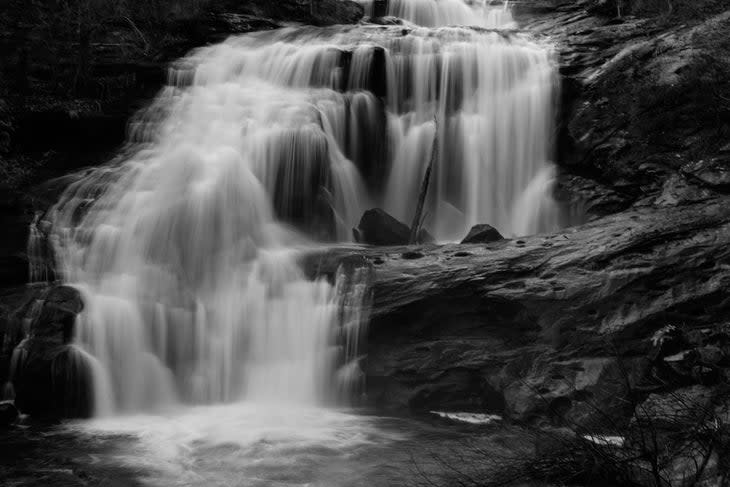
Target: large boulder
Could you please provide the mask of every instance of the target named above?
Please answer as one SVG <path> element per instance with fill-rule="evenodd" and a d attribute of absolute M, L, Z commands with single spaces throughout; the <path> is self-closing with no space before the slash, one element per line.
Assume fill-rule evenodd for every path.
<path fill-rule="evenodd" d="M 356 242 L 366 244 L 380 246 L 395 246 L 408 245 L 410 238 L 410 228 L 380 208 L 375 208 L 366 211 L 363 215 L 357 228 L 353 228 L 353 236 Z M 433 242 L 433 238 L 425 229 L 421 229 L 419 236 L 419 243 L 428 243 Z"/>
<path fill-rule="evenodd" d="M 473 226 L 461 243 L 464 244 L 489 243 L 505 239 L 499 232 L 499 231 L 490 225 L 486 224 L 479 224 Z"/>
<path fill-rule="evenodd" d="M 16 395 L 16 404 L 22 412 L 38 417 L 89 417 L 93 410 L 93 364 L 86 354 L 71 343 L 73 336 L 76 317 L 82 310 L 84 305 L 80 294 L 76 289 L 66 286 L 59 286 L 49 290 L 37 316 L 32 319 L 28 336 L 15 350 L 14 355 L 13 373 L 10 379 Z"/>

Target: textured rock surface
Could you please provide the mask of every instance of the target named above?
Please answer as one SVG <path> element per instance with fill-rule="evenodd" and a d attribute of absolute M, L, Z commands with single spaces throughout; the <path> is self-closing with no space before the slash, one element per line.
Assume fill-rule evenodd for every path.
<path fill-rule="evenodd" d="M 36 417 L 86 417 L 91 414 L 93 407 L 93 383 L 90 363 L 87 357 L 71 344 L 73 328 L 77 314 L 83 310 L 83 303 L 77 289 L 65 286 L 59 286 L 50 289 L 43 295 L 40 308 L 36 314 L 32 310 L 28 310 L 30 322 L 27 338 L 16 347 L 18 358 L 15 369 L 10 377 L 16 396 L 16 404 L 21 411 Z"/>
<path fill-rule="evenodd" d="M 561 185 L 565 191 L 563 199 L 582 202 L 589 217 L 602 216 L 662 194 L 668 181 L 678 176 L 717 192 L 727 192 L 726 170 L 730 161 L 724 148 L 730 135 L 730 86 L 725 82 L 730 76 L 730 42 L 726 34 L 730 26 L 730 5 L 718 0 L 700 0 L 696 2 L 622 1 L 620 12 L 615 1 L 593 1 L 538 0 L 517 2 L 518 17 L 526 27 L 544 35 L 554 42 L 560 56 L 562 80 L 562 127 L 558 139 L 556 161 L 563 169 Z"/>
<path fill-rule="evenodd" d="M 465 238 L 460 242 L 463 244 L 488 243 L 498 241 L 505 238 L 493 227 L 487 224 L 480 224 L 472 227 Z"/>
<path fill-rule="evenodd" d="M 353 237 L 356 242 L 370 245 L 381 246 L 407 245 L 410 238 L 410 228 L 406 224 L 401 222 L 380 208 L 376 208 L 365 211 L 357 227 L 353 229 Z M 425 229 L 421 229 L 420 234 L 420 240 L 426 242 L 432 242 L 433 238 Z"/>
<path fill-rule="evenodd" d="M 374 295 L 369 345 L 368 380 L 371 401 L 384 407 L 447 407 L 492 410 L 525 419 L 539 410 L 539 396 L 564 402 L 564 414 L 578 418 L 590 416 L 584 409 L 573 407 L 580 397 L 621 397 L 621 388 L 614 358 L 621 355 L 637 384 L 645 374 L 654 333 L 669 324 L 681 324 L 690 328 L 725 322 L 730 305 L 724 291 L 730 282 L 730 203 L 726 197 L 672 207 L 640 207 L 561 233 L 479 245 L 424 246 L 417 248 L 372 248 L 342 247 L 304 257 L 305 266 L 311 275 L 333 275 L 341 260 L 361 256 L 375 268 Z"/>

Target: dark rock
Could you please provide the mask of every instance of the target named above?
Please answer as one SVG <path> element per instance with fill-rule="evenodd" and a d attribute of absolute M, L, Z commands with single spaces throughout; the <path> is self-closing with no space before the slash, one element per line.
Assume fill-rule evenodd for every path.
<path fill-rule="evenodd" d="M 730 157 L 725 152 L 722 157 L 715 157 L 710 159 L 697 161 L 686 164 L 682 168 L 683 173 L 692 177 L 699 181 L 700 183 L 724 192 L 730 191 Z"/>
<path fill-rule="evenodd" d="M 356 242 L 366 244 L 380 246 L 387 246 L 408 245 L 410 237 L 410 228 L 405 224 L 396 219 L 380 208 L 367 210 L 363 215 L 357 228 L 353 229 L 353 235 Z M 421 229 L 420 238 L 421 243 L 433 242 L 433 237 L 431 237 L 425 229 Z"/>
<path fill-rule="evenodd" d="M 17 409 L 13 403 L 8 401 L 0 402 L 0 428 L 5 428 L 11 425 L 17 421 L 19 417 L 19 413 Z"/>
<path fill-rule="evenodd" d="M 700 185 L 712 191 L 728 192 L 727 153 L 722 151 L 730 134 L 730 102 L 730 87 L 723 81 L 730 76 L 730 62 L 724 54 L 730 47 L 726 32 L 730 26 L 730 11 L 724 2 L 705 0 L 695 5 L 674 2 L 671 10 L 665 2 L 617 2 L 613 0 L 590 0 L 586 2 L 521 1 L 517 8 L 518 18 L 522 9 L 525 27 L 548 36 L 557 43 L 563 77 L 558 141 L 559 185 L 569 196 L 564 200 L 580 200 L 589 217 L 602 216 L 661 195 L 668 180 L 682 175 L 690 185 Z M 620 21 L 611 20 L 621 13 Z"/>
<path fill-rule="evenodd" d="M 698 350 L 699 358 L 702 363 L 707 365 L 716 366 L 724 360 L 725 356 L 724 352 L 718 347 L 711 345 L 706 345 Z"/>
<path fill-rule="evenodd" d="M 421 258 L 412 260 L 401 258 L 407 248 L 341 247 L 315 252 L 304 258 L 304 266 L 326 274 L 339 267 L 341 260 L 356 255 L 379 264 L 375 267 L 367 368 L 368 397 L 384 408 L 428 408 L 433 398 L 448 398 L 449 405 L 467 407 L 482 396 L 483 383 L 505 398 L 505 411 L 514 418 L 545 417 L 547 408 L 538 396 L 570 398 L 572 407 L 564 416 L 569 420 L 592 421 L 591 404 L 605 403 L 617 411 L 627 404 L 625 383 L 614 357 L 625 357 L 632 382 L 645 388 L 650 364 L 659 364 L 674 384 L 693 384 L 694 358 L 679 362 L 680 370 L 675 373 L 664 359 L 687 349 L 684 334 L 669 329 L 652 343 L 652 337 L 669 323 L 682 323 L 684 328 L 693 329 L 724 322 L 730 310 L 725 294 L 730 278 L 730 267 L 717 264 L 730 262 L 730 201 L 722 197 L 675 207 L 639 207 L 552 236 L 523 237 L 524 244 L 488 249 L 474 245 L 467 256 L 452 257 L 463 248 L 458 244 L 418 248 Z"/>
<path fill-rule="evenodd" d="M 479 224 L 473 226 L 461 243 L 464 244 L 489 243 L 505 239 L 495 228 L 487 224 Z"/>
<path fill-rule="evenodd" d="M 93 409 L 93 382 L 92 363 L 86 354 L 76 347 L 70 344 L 74 332 L 73 328 L 77 315 L 84 308 L 80 293 L 75 289 L 67 286 L 60 286 L 51 289 L 46 295 L 39 313 L 30 324 L 29 337 L 20 344 L 17 350 L 21 358 L 11 379 L 15 390 L 17 407 L 22 411 L 36 417 L 89 417 Z"/>

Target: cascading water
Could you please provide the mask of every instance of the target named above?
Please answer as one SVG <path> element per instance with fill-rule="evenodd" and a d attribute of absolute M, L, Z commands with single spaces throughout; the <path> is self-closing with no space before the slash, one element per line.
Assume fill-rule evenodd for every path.
<path fill-rule="evenodd" d="M 506 234 L 526 234 L 558 224 L 550 193 L 549 138 L 554 92 L 554 66 L 550 49 L 521 34 L 459 27 L 425 28 L 363 25 L 322 29 L 293 28 L 232 38 L 224 43 L 196 51 L 172 67 L 169 85 L 131 127 L 131 146 L 115 163 L 89 172 L 70 186 L 43 222 L 34 223 L 29 249 L 41 256 L 38 228 L 48 226 L 60 276 L 82 289 L 89 308 L 80 319 L 79 342 L 104 365 L 114 408 L 129 411 L 185 402 L 208 403 L 245 398 L 294 400 L 312 404 L 327 396 L 335 362 L 342 362 L 334 336 L 342 328 L 348 361 L 358 356 L 354 333 L 340 311 L 344 292 L 324 282 L 309 282 L 300 274 L 293 249 L 314 239 L 347 240 L 362 211 L 377 203 L 403 221 L 410 221 L 435 135 L 440 141 L 427 207 L 427 224 L 439 240 L 458 239 L 475 223 L 489 222 Z M 429 25 L 465 21 L 481 8 L 484 24 L 512 22 L 506 10 L 496 18 L 492 7 L 467 5 L 460 1 L 424 2 L 390 2 L 392 11 Z M 356 359 L 339 377 L 358 377 Z M 34 261 L 31 271 L 46 272 L 41 262 Z"/>
<path fill-rule="evenodd" d="M 515 26 L 509 7 L 508 2 L 496 6 L 485 0 L 377 0 L 361 0 L 360 3 L 364 5 L 368 15 L 377 15 L 382 14 L 399 18 L 421 26 L 434 27 L 451 25 L 474 26 L 489 28 L 506 28 Z M 378 3 L 384 4 L 385 8 L 383 12 L 378 11 Z"/>
<path fill-rule="evenodd" d="M 474 223 L 490 223 L 507 235 L 523 235 L 558 227 L 560 211 L 551 196 L 554 176 L 549 157 L 555 86 L 555 65 L 550 48 L 517 31 L 506 6 L 490 6 L 487 2 L 452 0 L 390 0 L 387 13 L 405 18 L 403 25 L 361 25 L 324 28 L 294 27 L 242 36 L 194 52 L 171 67 L 169 85 L 130 125 L 130 144 L 114 162 L 79 175 L 52 209 L 33 224 L 29 246 L 32 277 L 41 281 L 57 275 L 81 290 L 86 306 L 77 323 L 77 353 L 94 366 L 97 414 L 164 410 L 176 404 L 198 405 L 167 415 L 115 417 L 93 427 L 138 433 L 144 449 L 130 453 L 134 463 L 162 469 L 158 484 L 227 485 L 246 479 L 247 485 L 344 485 L 330 478 L 350 477 L 351 468 L 338 472 L 331 457 L 348 466 L 364 446 L 397 441 L 376 431 L 368 418 L 312 408 L 337 396 L 355 397 L 363 392 L 363 340 L 368 319 L 369 269 L 340 270 L 334 282 L 308 280 L 296 262 L 299 251 L 321 241 L 346 241 L 363 211 L 375 205 L 410 223 L 435 136 L 439 144 L 426 207 L 426 225 L 439 240 L 460 239 Z M 56 266 L 46 265 L 52 253 Z"/>

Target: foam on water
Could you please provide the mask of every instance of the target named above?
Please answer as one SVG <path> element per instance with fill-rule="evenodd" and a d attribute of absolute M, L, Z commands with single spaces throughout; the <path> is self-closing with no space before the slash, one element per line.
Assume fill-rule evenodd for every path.
<path fill-rule="evenodd" d="M 353 470 L 354 457 L 364 449 L 377 448 L 385 450 L 389 444 L 403 440 L 407 435 L 396 431 L 387 431 L 377 426 L 377 418 L 326 409 L 293 406 L 288 404 L 256 402 L 169 410 L 163 414 L 122 416 L 69 425 L 70 430 L 94 437 L 128 435 L 129 443 L 114 453 L 113 461 L 141 473 L 145 482 L 151 485 L 217 486 L 232 485 L 261 486 L 309 485 L 325 486 L 365 485 Z"/>

